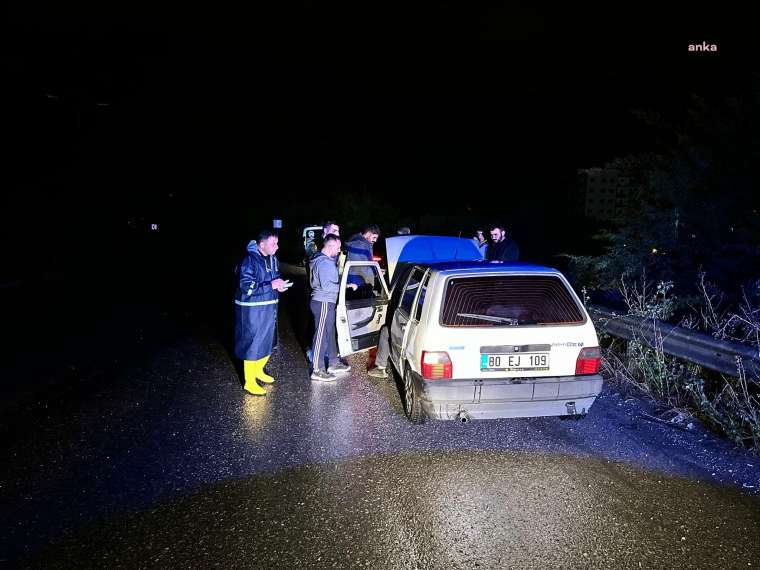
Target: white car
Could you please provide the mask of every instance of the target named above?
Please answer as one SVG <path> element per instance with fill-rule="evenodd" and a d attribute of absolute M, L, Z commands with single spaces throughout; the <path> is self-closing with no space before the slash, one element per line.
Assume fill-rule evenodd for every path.
<path fill-rule="evenodd" d="M 399 236 L 386 239 L 389 278 L 392 285 L 390 293 L 376 262 L 347 262 L 343 272 L 341 292 L 336 310 L 339 348 L 342 356 L 376 347 L 382 326 L 387 324 L 390 332 L 390 365 L 402 380 L 404 408 L 409 419 L 417 424 L 427 418 L 460 420 L 509 417 L 585 415 L 601 390 L 600 353 L 596 332 L 589 315 L 564 276 L 556 269 L 528 264 L 484 261 L 472 240 L 437 236 Z M 358 291 L 346 290 L 347 283 L 360 283 Z"/>

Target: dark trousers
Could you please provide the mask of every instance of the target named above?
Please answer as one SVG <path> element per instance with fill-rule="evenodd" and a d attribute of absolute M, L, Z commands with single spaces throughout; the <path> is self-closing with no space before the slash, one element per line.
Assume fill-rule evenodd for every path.
<path fill-rule="evenodd" d="M 336 344 L 335 303 L 326 302 L 311 300 L 310 305 L 311 310 L 314 317 L 315 331 L 312 343 L 312 363 L 314 369 L 325 370 L 329 365 L 337 363 L 338 359 Z"/>
<path fill-rule="evenodd" d="M 390 351 L 390 347 L 389 328 L 387 324 L 381 327 L 375 361 L 376 366 L 387 367 L 387 363 Z"/>
<path fill-rule="evenodd" d="M 257 360 L 271 354 L 276 341 L 277 304 L 260 306 L 245 306 L 235 305 L 235 355 L 242 360 Z"/>

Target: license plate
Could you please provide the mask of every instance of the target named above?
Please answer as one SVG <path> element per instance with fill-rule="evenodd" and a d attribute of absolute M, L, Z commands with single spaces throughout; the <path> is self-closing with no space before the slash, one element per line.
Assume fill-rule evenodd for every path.
<path fill-rule="evenodd" d="M 549 370 L 549 353 L 521 353 L 517 354 L 481 354 L 481 365 L 480 367 L 482 371 L 544 371 Z"/>

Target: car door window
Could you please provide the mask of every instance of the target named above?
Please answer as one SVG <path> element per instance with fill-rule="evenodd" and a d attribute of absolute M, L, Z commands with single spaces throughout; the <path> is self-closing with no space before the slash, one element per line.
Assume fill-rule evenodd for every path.
<path fill-rule="evenodd" d="M 412 306 L 415 297 L 420 286 L 421 279 L 423 276 L 424 271 L 416 267 L 410 277 L 405 287 L 399 308 L 408 315 L 412 315 Z"/>
<path fill-rule="evenodd" d="M 357 285 L 355 290 L 350 288 L 346 292 L 346 301 L 365 299 L 380 298 L 386 298 L 385 288 L 383 286 L 381 274 L 376 266 L 350 266 L 348 272 L 347 283 Z"/>

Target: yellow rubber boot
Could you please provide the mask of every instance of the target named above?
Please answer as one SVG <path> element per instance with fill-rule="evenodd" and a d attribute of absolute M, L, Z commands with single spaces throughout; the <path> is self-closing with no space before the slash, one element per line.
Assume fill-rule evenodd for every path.
<path fill-rule="evenodd" d="M 267 391 L 256 382 L 256 371 L 258 367 L 257 364 L 261 361 L 244 360 L 244 380 L 245 378 L 244 390 L 253 395 L 267 395 Z"/>
<path fill-rule="evenodd" d="M 264 367 L 268 361 L 270 357 L 270 355 L 256 361 L 257 366 L 255 370 L 256 372 L 256 378 L 260 381 L 266 384 L 270 384 L 274 382 L 274 378 L 264 372 Z"/>

